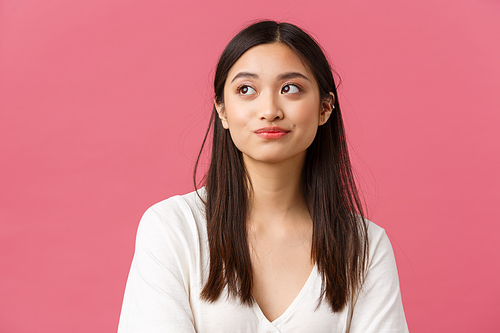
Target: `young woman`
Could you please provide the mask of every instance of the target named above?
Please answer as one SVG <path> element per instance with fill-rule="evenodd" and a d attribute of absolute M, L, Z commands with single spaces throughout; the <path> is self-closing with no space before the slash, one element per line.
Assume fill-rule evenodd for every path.
<path fill-rule="evenodd" d="M 135 253 L 126 288 L 118 332 L 127 332 L 407 332 L 393 251 L 384 230 L 365 219 L 351 171 L 338 98 L 331 68 L 321 49 L 309 35 L 292 24 L 263 21 L 245 28 L 232 39 L 220 57 L 214 80 L 215 102 L 209 129 L 213 136 L 211 162 L 203 188 L 186 195 L 172 197 L 153 206 L 144 215 L 139 226 Z"/>

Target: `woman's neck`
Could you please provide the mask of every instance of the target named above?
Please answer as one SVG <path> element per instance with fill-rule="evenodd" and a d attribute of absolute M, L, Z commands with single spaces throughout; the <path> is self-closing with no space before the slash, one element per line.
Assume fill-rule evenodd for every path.
<path fill-rule="evenodd" d="M 244 157 L 245 164 L 251 183 L 251 192 L 249 196 L 249 224 L 253 227 L 259 228 L 261 224 L 281 228 L 289 226 L 299 221 L 309 220 L 309 215 L 306 204 L 301 191 L 301 178 L 305 157 L 305 151 L 303 154 L 279 163 L 271 163 L 255 161 Z"/>

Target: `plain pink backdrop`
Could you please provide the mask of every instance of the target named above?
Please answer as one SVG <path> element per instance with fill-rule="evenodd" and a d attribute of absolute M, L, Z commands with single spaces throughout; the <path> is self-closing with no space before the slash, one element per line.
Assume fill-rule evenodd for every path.
<path fill-rule="evenodd" d="M 387 230 L 396 253 L 407 320 L 411 332 L 494 332 L 498 330 L 500 255 L 498 236 L 500 228 L 494 208 L 499 204 L 500 175 L 500 2 L 494 0 L 266 1 L 139 1 L 105 0 L 67 1 L 59 0 L 1 0 L 0 7 L 0 329 L 2 333 L 116 332 L 125 283 L 133 253 L 135 233 L 140 217 L 147 207 L 172 195 L 192 191 L 192 165 L 207 125 L 212 97 L 210 85 L 218 55 L 236 31 L 252 20 L 266 18 L 289 21 L 311 32 L 323 46 L 342 78 L 340 97 L 355 165 L 370 211 L 369 217 Z"/>

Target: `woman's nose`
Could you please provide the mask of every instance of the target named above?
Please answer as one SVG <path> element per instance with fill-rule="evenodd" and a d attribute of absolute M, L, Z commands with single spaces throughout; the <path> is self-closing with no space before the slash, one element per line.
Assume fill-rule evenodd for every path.
<path fill-rule="evenodd" d="M 282 119 L 284 115 L 281 108 L 279 103 L 278 96 L 274 96 L 271 94 L 265 94 L 261 96 L 261 103 L 259 103 L 259 112 L 261 120 L 266 120 L 269 122 Z"/>

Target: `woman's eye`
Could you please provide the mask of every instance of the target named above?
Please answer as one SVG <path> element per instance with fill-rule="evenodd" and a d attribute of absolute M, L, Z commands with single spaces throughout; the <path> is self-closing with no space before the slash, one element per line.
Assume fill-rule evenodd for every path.
<path fill-rule="evenodd" d="M 245 95 L 249 95 L 257 93 L 256 92 L 252 87 L 244 85 L 244 86 L 239 87 L 238 90 L 239 94 Z"/>
<path fill-rule="evenodd" d="M 298 87 L 294 85 L 290 84 L 283 86 L 281 93 L 296 93 L 300 91 Z"/>

